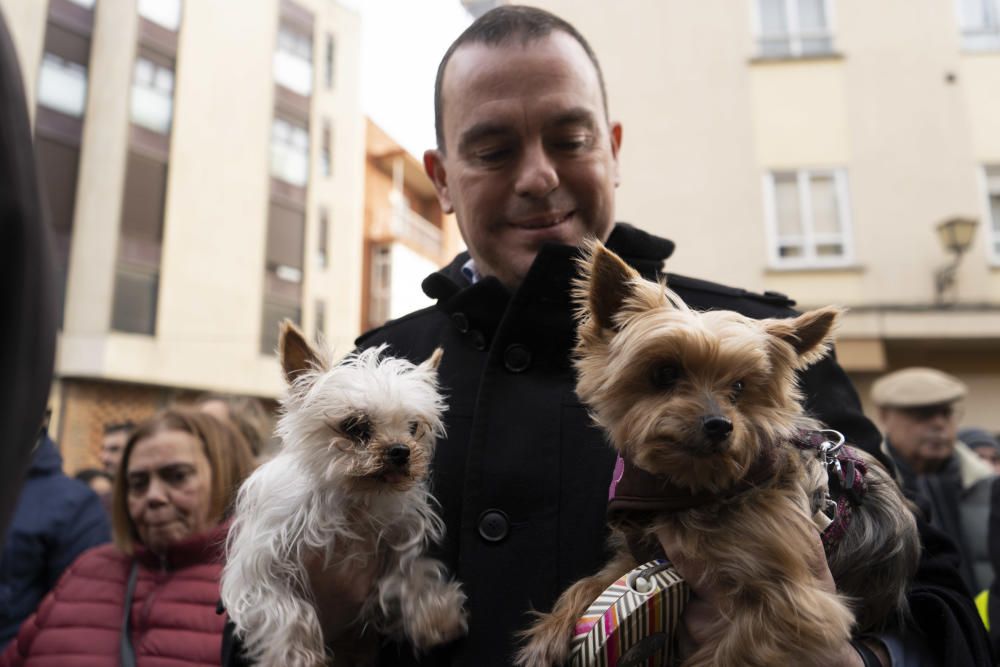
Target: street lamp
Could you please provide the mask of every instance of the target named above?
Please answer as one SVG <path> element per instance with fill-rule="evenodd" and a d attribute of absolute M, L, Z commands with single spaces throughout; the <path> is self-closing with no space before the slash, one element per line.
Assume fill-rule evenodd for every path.
<path fill-rule="evenodd" d="M 956 272 L 963 255 L 970 248 L 978 222 L 976 219 L 954 217 L 939 223 L 936 228 L 939 240 L 946 251 L 953 253 L 954 257 L 948 264 L 939 269 L 935 273 L 936 303 L 943 304 L 945 300 L 945 292 L 954 287 L 956 280 Z"/>

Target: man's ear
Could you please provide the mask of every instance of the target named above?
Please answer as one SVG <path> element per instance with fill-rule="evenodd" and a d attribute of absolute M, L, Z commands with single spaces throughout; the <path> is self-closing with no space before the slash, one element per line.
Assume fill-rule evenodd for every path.
<path fill-rule="evenodd" d="M 612 122 L 610 125 L 610 131 L 611 149 L 614 162 L 614 183 L 616 187 L 620 185 L 620 164 L 619 155 L 622 139 L 622 124 L 619 122 Z"/>
<path fill-rule="evenodd" d="M 425 172 L 434 185 L 439 202 L 444 213 L 449 214 L 454 212 L 454 210 L 447 182 L 447 174 L 444 163 L 444 154 L 439 150 L 436 149 L 426 150 L 423 156 L 423 161 Z"/>
<path fill-rule="evenodd" d="M 603 329 L 615 329 L 614 316 L 621 310 L 626 299 L 634 290 L 634 281 L 641 276 L 617 255 L 608 249 L 599 240 L 591 239 L 584 243 L 585 256 L 581 261 L 582 274 L 575 291 L 578 308 L 585 314 L 589 315 L 594 322 Z"/>
<path fill-rule="evenodd" d="M 288 385 L 293 384 L 297 378 L 307 371 L 317 369 L 323 369 L 326 365 L 314 349 L 310 346 L 302 332 L 290 320 L 286 319 L 280 324 L 279 347 L 280 362 Z"/>
<path fill-rule="evenodd" d="M 807 312 L 793 319 L 778 319 L 766 320 L 764 324 L 768 333 L 791 345 L 799 359 L 799 367 L 804 368 L 822 359 L 828 352 L 833 340 L 833 333 L 837 321 L 844 311 L 839 307 L 829 306 Z"/>

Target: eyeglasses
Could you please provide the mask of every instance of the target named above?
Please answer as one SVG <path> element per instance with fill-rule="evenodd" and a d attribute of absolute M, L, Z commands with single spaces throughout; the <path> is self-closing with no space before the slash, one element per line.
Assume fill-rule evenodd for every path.
<path fill-rule="evenodd" d="M 955 411 L 954 404 L 941 404 L 924 406 L 901 408 L 899 410 L 914 420 L 921 421 L 929 421 L 939 416 L 949 419 L 955 415 Z"/>

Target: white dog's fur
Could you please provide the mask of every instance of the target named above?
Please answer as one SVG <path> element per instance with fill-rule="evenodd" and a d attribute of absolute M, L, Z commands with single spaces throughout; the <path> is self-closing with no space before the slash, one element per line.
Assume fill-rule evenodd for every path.
<path fill-rule="evenodd" d="M 222 577 L 222 599 L 249 656 L 259 664 L 310 667 L 327 664 L 323 636 L 302 559 L 310 554 L 323 554 L 326 566 L 347 571 L 374 558 L 379 563 L 374 587 L 358 617 L 359 629 L 409 641 L 418 652 L 465 634 L 464 595 L 457 584 L 448 580 L 442 563 L 422 555 L 429 543 L 440 540 L 444 529 L 424 482 L 436 438 L 443 433 L 441 414 L 445 406 L 437 390 L 436 371 L 440 350 L 421 365 L 383 355 L 384 347 L 362 351 L 333 366 L 311 349 L 298 331 L 286 323 L 282 331 L 281 354 L 289 390 L 277 428 L 283 446 L 277 456 L 259 468 L 240 489 L 228 543 L 228 561 Z M 403 466 L 390 458 L 389 449 L 407 445 L 410 457 Z M 367 424 L 359 432 L 358 418 Z"/>

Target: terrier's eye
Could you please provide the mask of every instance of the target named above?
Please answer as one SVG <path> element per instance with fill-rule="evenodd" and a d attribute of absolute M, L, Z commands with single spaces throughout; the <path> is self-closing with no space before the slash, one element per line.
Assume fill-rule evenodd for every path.
<path fill-rule="evenodd" d="M 738 380 L 733 382 L 731 386 L 731 398 L 735 401 L 741 395 L 745 388 L 745 384 L 742 380 Z"/>
<path fill-rule="evenodd" d="M 423 430 L 421 427 L 421 423 L 417 421 L 411 421 L 409 424 L 409 430 L 411 437 L 417 438 L 421 435 Z"/>
<path fill-rule="evenodd" d="M 676 366 L 668 365 L 662 365 L 653 370 L 652 381 L 657 388 L 666 389 L 672 388 L 676 383 L 680 376 L 680 371 Z"/>
<path fill-rule="evenodd" d="M 344 420 L 340 426 L 340 430 L 350 438 L 359 442 L 367 442 L 371 437 L 373 428 L 370 421 L 364 416 L 353 416 Z"/>

